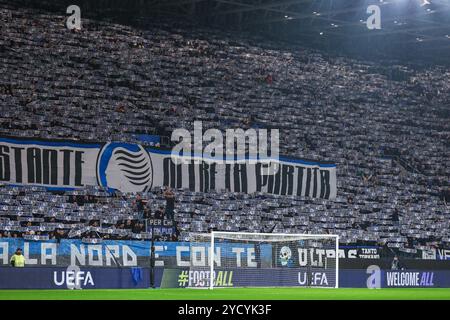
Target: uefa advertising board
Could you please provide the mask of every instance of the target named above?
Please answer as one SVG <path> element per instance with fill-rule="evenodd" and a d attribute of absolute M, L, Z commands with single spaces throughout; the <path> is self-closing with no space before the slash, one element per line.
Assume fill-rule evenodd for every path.
<path fill-rule="evenodd" d="M 68 268 L 60 267 L 19 268 L 5 267 L 0 268 L 0 289 L 71 289 L 75 288 L 86 289 L 129 288 L 151 288 L 150 275 L 150 268 L 121 267 L 103 268 L 69 266 Z M 334 275 L 322 269 L 308 270 L 302 268 L 270 269 L 229 268 L 231 269 L 217 269 L 213 274 L 214 286 L 228 288 L 245 286 L 252 287 L 288 286 L 293 287 L 326 287 L 328 281 L 332 281 Z M 402 270 L 398 271 L 382 270 L 375 266 L 365 269 L 339 269 L 339 287 L 344 288 L 450 288 L 450 270 Z M 154 267 L 154 287 L 169 288 L 209 288 L 209 271 L 191 270 L 187 268 L 174 268 Z"/>

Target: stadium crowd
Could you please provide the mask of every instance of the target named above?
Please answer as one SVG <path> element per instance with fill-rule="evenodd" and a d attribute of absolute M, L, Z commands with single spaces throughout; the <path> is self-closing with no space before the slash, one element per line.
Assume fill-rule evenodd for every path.
<path fill-rule="evenodd" d="M 175 190 L 175 201 L 168 202 L 161 187 L 141 195 L 116 193 L 112 195 L 99 188 L 89 187 L 78 191 L 53 192 L 37 187 L 0 186 L 0 237 L 56 238 L 79 237 L 86 239 L 148 239 L 148 221 L 158 220 L 158 224 L 174 227 L 174 234 L 162 233 L 157 236 L 164 240 L 185 239 L 189 232 L 206 232 L 211 229 L 258 232 L 333 233 L 341 235 L 341 243 L 386 245 L 407 253 L 442 243 L 450 244 L 450 210 L 445 199 L 450 187 L 450 68 L 441 66 L 434 67 L 402 65 L 392 61 L 374 62 L 331 56 L 309 49 L 256 37 L 194 27 L 180 29 L 176 24 L 147 22 L 145 30 L 107 22 L 84 20 L 82 30 L 70 31 L 65 26 L 65 17 L 29 9 L 18 9 L 0 3 L 0 136 L 70 139 L 86 141 L 124 141 L 147 145 L 138 139 L 138 134 L 153 134 L 168 138 L 174 128 L 192 129 L 194 120 L 202 120 L 204 128 L 280 128 L 280 153 L 296 157 L 336 162 L 338 178 L 338 198 L 332 201 L 261 194 L 247 194 L 212 191 L 200 194 L 186 190 Z"/>

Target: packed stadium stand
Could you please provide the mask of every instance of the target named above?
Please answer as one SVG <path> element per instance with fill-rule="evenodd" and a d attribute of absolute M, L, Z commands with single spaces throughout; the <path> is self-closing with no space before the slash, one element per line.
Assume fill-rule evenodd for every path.
<path fill-rule="evenodd" d="M 205 232 L 212 230 L 301 233 L 331 233 L 341 235 L 340 244 L 380 244 L 407 254 L 440 243 L 450 243 L 450 209 L 447 203 L 450 184 L 450 70 L 447 66 L 428 67 L 400 64 L 393 61 L 361 61 L 326 54 L 318 51 L 254 36 L 192 26 L 179 28 L 179 22 L 148 22 L 146 29 L 85 19 L 81 30 L 67 31 L 64 16 L 28 9 L 18 9 L 0 2 L 0 135 L 6 136 L 97 141 L 123 141 L 144 144 L 136 135 L 149 134 L 163 136 L 162 145 L 168 147 L 172 130 L 178 128 L 192 129 L 194 120 L 202 120 L 204 128 L 279 128 L 281 154 L 309 159 L 331 161 L 337 164 L 338 195 L 336 200 L 327 200 L 265 194 L 230 193 L 221 190 L 204 193 L 176 189 L 175 222 L 177 231 L 174 235 L 160 234 L 163 240 L 184 240 L 189 232 Z M 0 237 L 13 237 L 135 239 L 144 239 L 148 236 L 136 209 L 134 194 L 109 193 L 98 187 L 75 191 L 53 192 L 40 187 L 2 185 L 0 189 Z M 158 188 L 142 195 L 152 213 L 165 204 L 162 189 Z M 76 226 L 80 232 L 68 235 Z"/>

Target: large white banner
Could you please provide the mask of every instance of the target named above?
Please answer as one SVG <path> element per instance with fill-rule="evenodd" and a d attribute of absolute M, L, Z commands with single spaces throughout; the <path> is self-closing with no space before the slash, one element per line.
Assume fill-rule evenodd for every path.
<path fill-rule="evenodd" d="M 41 140 L 0 137 L 0 183 L 19 185 L 34 185 L 57 188 L 82 188 L 88 185 L 97 185 L 126 192 L 145 192 L 156 186 L 169 186 L 173 188 L 184 188 L 200 192 L 211 190 L 251 193 L 260 192 L 281 195 L 293 195 L 318 198 L 331 199 L 336 198 L 336 168 L 335 164 L 280 157 L 279 168 L 275 174 L 263 175 L 261 168 L 265 164 L 243 163 L 228 164 L 203 161 L 194 161 L 177 164 L 172 161 L 171 151 L 158 148 L 144 148 L 138 144 L 116 143 L 84 143 L 69 141 Z"/>

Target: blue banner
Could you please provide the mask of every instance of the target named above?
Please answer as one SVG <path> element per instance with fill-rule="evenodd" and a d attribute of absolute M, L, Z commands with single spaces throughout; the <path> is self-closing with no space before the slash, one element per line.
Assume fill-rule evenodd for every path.
<path fill-rule="evenodd" d="M 123 240 L 119 241 L 111 240 L 105 240 L 100 243 L 85 243 L 79 239 L 64 239 L 59 242 L 55 240 L 41 241 L 30 241 L 19 238 L 5 238 L 0 240 L 0 266 L 9 264 L 9 260 L 17 248 L 22 248 L 27 266 L 67 266 L 72 265 L 85 266 L 110 267 L 124 266 L 131 267 L 135 266 L 148 267 L 150 262 L 151 241 Z M 191 256 L 201 265 L 205 265 L 209 262 L 210 250 L 210 243 L 170 242 L 154 242 L 156 266 L 183 267 L 190 264 Z M 253 244 L 237 243 L 217 243 L 215 247 L 215 255 L 224 261 L 231 262 L 235 265 L 255 259 L 268 266 L 272 260 L 272 248 L 270 244 L 260 245 L 257 250 Z"/>

